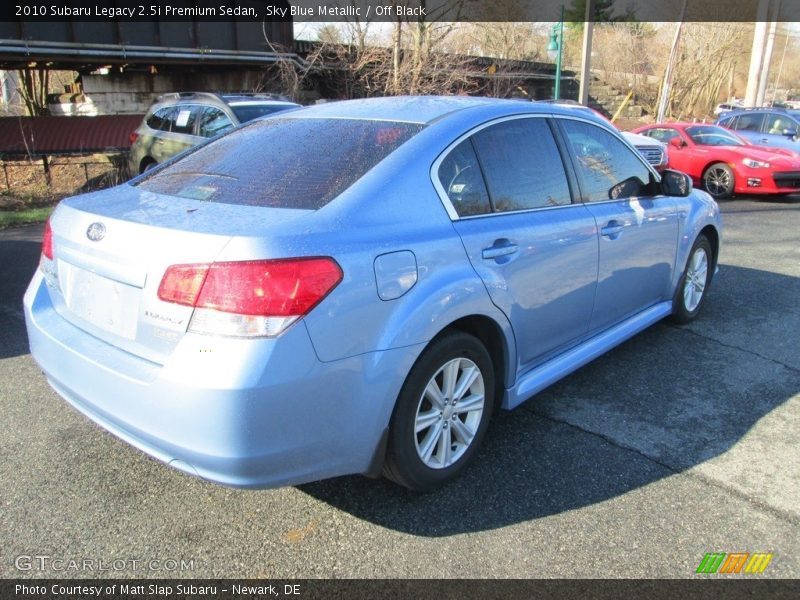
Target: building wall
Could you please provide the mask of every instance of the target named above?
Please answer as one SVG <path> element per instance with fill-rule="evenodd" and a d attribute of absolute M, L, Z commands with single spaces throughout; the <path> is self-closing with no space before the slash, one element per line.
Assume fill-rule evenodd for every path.
<path fill-rule="evenodd" d="M 111 73 L 104 75 L 82 75 L 83 91 L 96 106 L 98 114 L 142 114 L 162 94 L 174 92 L 193 91 L 236 92 L 277 92 L 278 90 L 265 89 L 266 80 L 266 71 L 262 69 L 229 69 L 212 71 L 194 72 L 181 71 L 151 74 L 147 73 Z"/>

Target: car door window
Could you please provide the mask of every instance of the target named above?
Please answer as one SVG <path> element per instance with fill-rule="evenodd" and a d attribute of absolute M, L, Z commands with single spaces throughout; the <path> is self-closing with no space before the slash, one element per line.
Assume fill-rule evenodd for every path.
<path fill-rule="evenodd" d="M 672 129 L 664 128 L 655 128 L 642 133 L 663 143 L 668 144 L 670 140 L 679 136 L 678 132 Z"/>
<path fill-rule="evenodd" d="M 561 122 L 569 144 L 573 151 L 584 199 L 591 202 L 613 200 L 635 196 L 651 196 L 651 172 L 640 158 L 612 133 L 592 124 L 564 118 Z"/>
<path fill-rule="evenodd" d="M 165 107 L 156 111 L 148 118 L 146 122 L 149 127 L 154 130 L 169 131 L 171 123 L 171 116 L 174 111 L 174 107 Z"/>
<path fill-rule="evenodd" d="M 739 115 L 736 121 L 729 127 L 738 131 L 748 131 L 757 132 L 761 130 L 761 127 L 764 120 L 764 113 L 748 113 Z"/>
<path fill-rule="evenodd" d="M 473 136 L 476 151 L 485 176 L 490 198 L 495 212 L 505 212 L 571 204 L 571 198 L 563 163 L 548 123 L 543 118 L 529 118 L 505 121 L 480 131 Z"/>
<path fill-rule="evenodd" d="M 174 133 L 185 134 L 194 135 L 194 124 L 199 108 L 195 106 L 178 106 L 176 110 L 172 124 L 171 131 Z"/>
<path fill-rule="evenodd" d="M 198 125 L 198 135 L 209 138 L 220 134 L 234 127 L 234 125 L 230 118 L 221 110 L 215 107 L 204 107 L 202 111 Z"/>
<path fill-rule="evenodd" d="M 470 216 L 488 213 L 492 211 L 487 190 L 473 146 L 471 139 L 466 139 L 456 146 L 441 163 L 438 170 L 438 176 L 440 183 L 459 217 Z"/>
<path fill-rule="evenodd" d="M 766 133 L 774 135 L 783 135 L 783 132 L 787 129 L 797 129 L 797 123 L 785 114 L 774 113 L 767 115 L 765 130 Z"/>

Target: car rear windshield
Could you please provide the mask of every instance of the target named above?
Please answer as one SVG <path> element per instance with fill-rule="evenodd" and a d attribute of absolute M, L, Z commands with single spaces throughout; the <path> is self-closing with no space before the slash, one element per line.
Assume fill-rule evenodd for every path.
<path fill-rule="evenodd" d="M 152 192 L 227 204 L 302 209 L 318 209 L 334 199 L 392 152 L 422 129 L 423 125 L 397 122 L 341 119 L 278 118 L 248 124 L 189 153 L 173 164 L 137 182 L 138 187 Z"/>
<path fill-rule="evenodd" d="M 232 111 L 233 111 L 241 124 L 251 120 L 264 116 L 299 107 L 291 104 L 279 105 L 239 104 L 241 105 L 230 105 Z"/>

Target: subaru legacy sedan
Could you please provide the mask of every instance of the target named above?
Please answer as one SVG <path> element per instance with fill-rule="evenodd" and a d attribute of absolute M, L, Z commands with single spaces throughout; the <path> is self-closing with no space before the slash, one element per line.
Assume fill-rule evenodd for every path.
<path fill-rule="evenodd" d="M 682 324 L 696 317 L 704 304 L 720 252 L 720 216 L 716 203 L 684 174 L 668 170 L 659 175 L 609 124 L 585 111 L 564 106 L 473 98 L 413 97 L 349 101 L 309 107 L 245 125 L 117 187 L 63 200 L 46 225 L 40 266 L 25 295 L 25 313 L 32 353 L 53 388 L 79 411 L 128 443 L 182 471 L 234 487 L 274 487 L 348 474 L 384 475 L 409 488 L 428 491 L 456 477 L 473 460 L 495 410 L 514 408 L 554 382 L 666 316 Z"/>

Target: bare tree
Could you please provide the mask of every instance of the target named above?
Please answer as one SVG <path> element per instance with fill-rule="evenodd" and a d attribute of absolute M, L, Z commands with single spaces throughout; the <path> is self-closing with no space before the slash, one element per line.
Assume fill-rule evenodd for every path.
<path fill-rule="evenodd" d="M 33 69 L 29 68 L 19 70 L 19 80 L 21 84 L 18 90 L 26 107 L 27 111 L 30 116 L 37 116 L 48 114 L 47 103 L 47 96 L 49 92 L 50 78 L 50 71 L 46 69 Z"/>
<path fill-rule="evenodd" d="M 673 118 L 704 117 L 710 114 L 713 107 L 717 102 L 723 89 L 727 90 L 729 80 L 738 63 L 743 63 L 741 57 L 746 54 L 750 37 L 745 26 L 738 23 L 686 23 L 681 52 L 677 62 L 669 101 L 668 116 Z"/>

